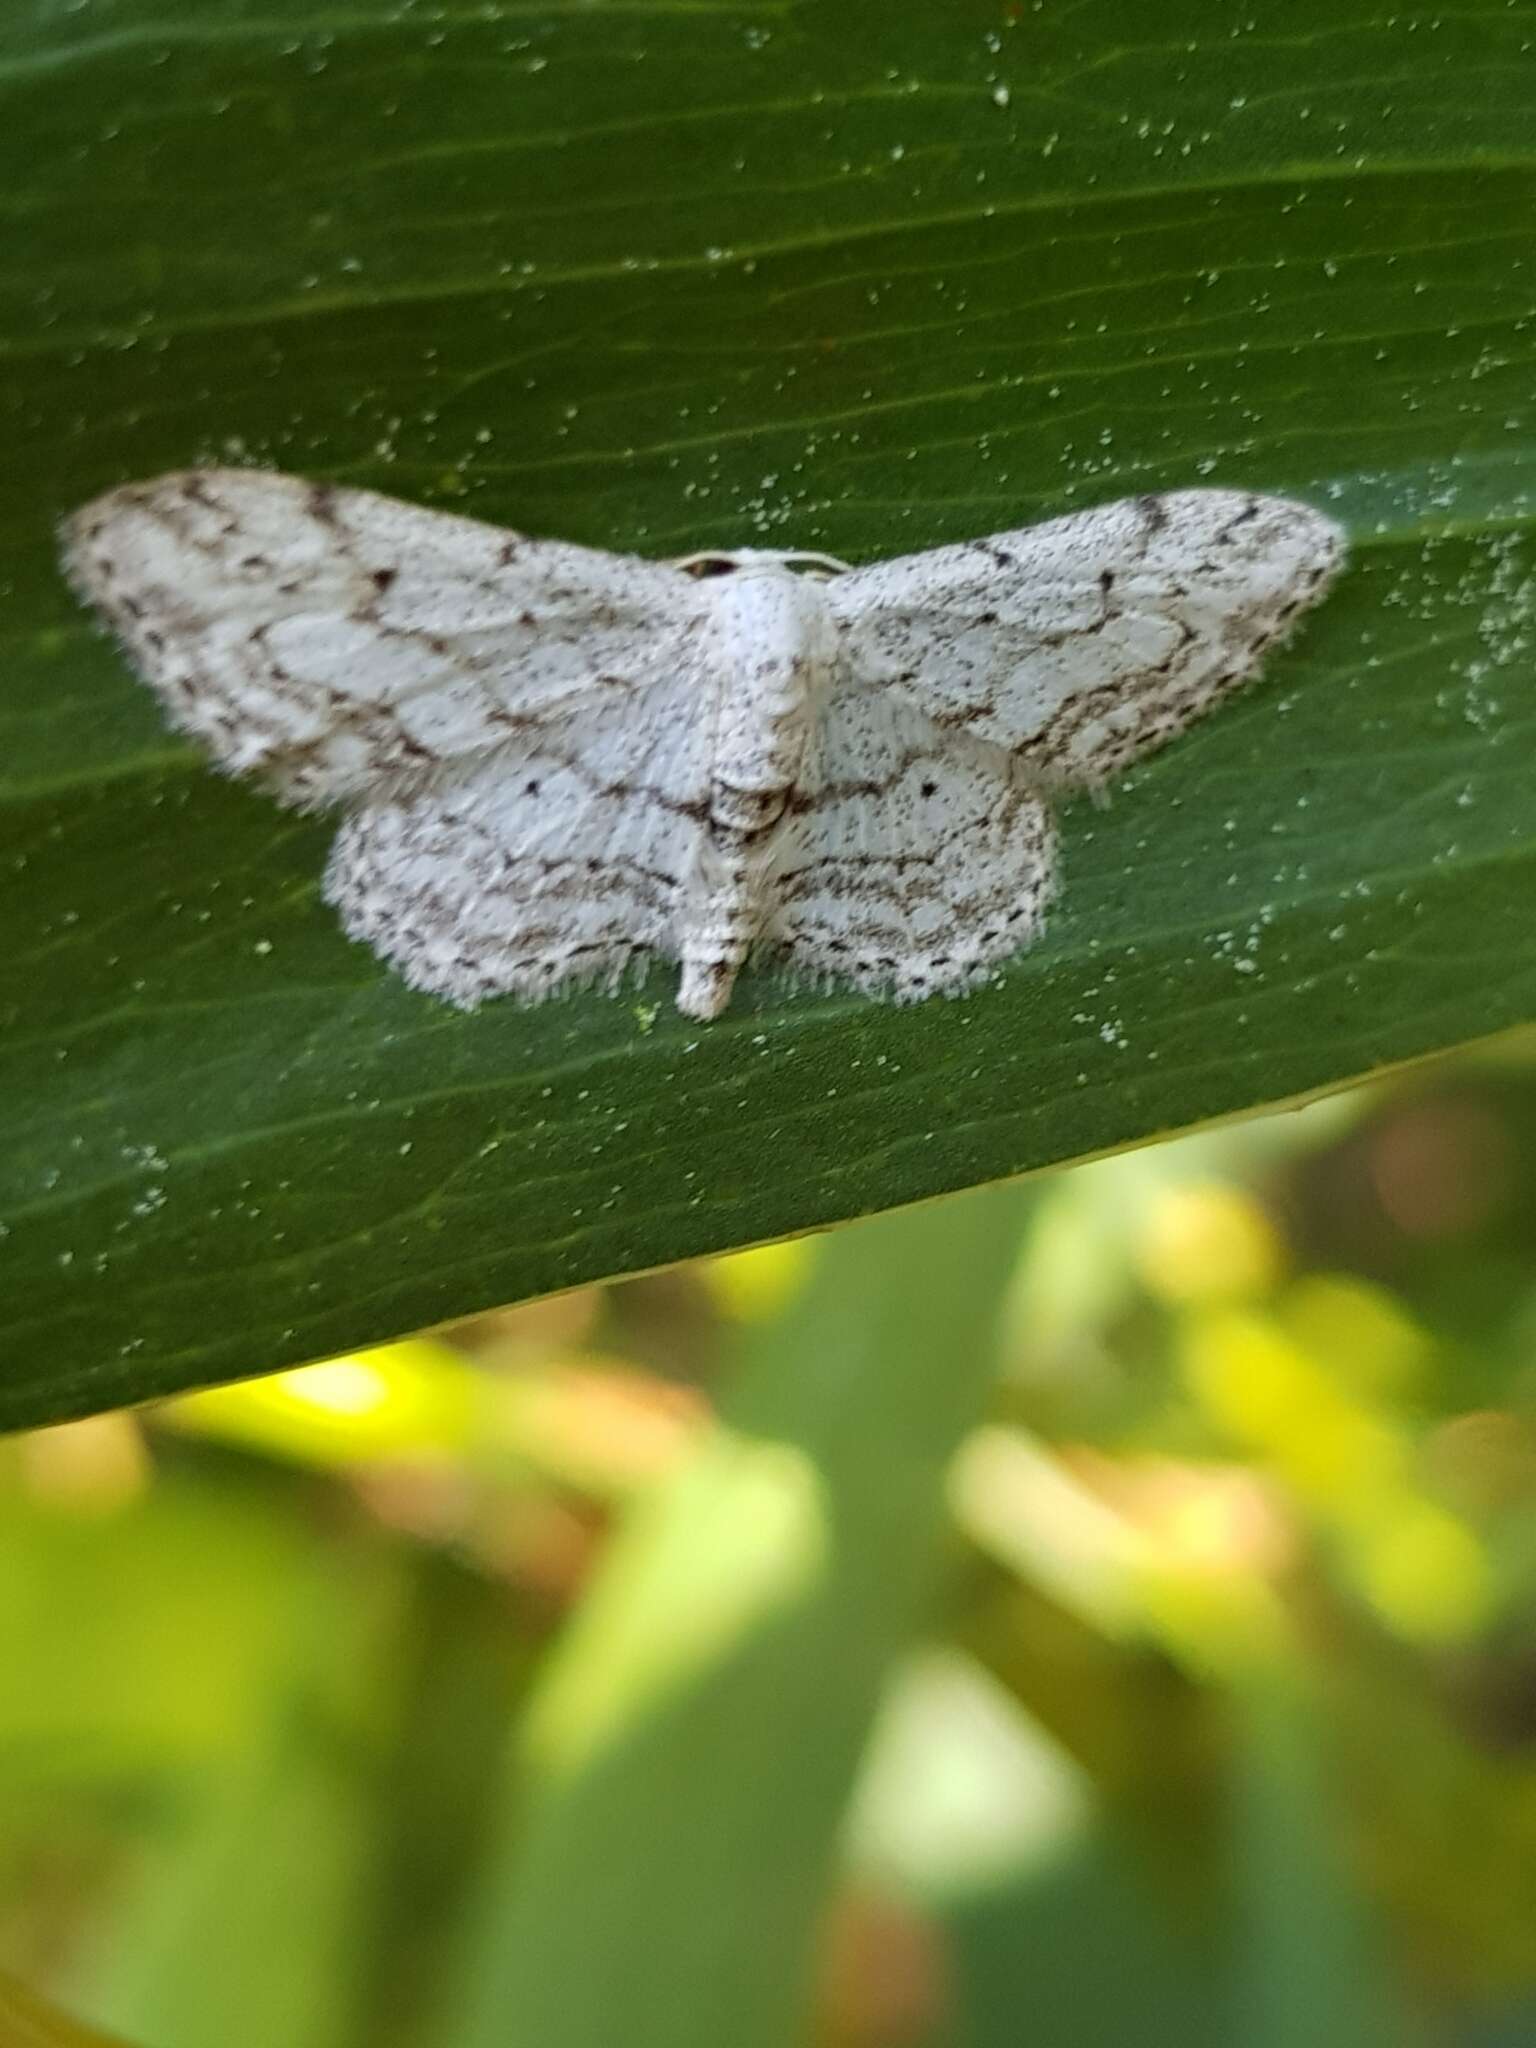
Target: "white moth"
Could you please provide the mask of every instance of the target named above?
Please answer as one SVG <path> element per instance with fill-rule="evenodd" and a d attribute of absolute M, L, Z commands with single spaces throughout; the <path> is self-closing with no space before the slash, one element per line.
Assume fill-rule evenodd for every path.
<path fill-rule="evenodd" d="M 573 981 L 612 986 L 648 953 L 680 961 L 679 1009 L 701 1019 L 720 1014 L 749 950 L 776 955 L 795 974 L 901 1001 L 965 990 L 1037 933 L 1056 878 L 1051 797 L 1098 786 L 1183 729 L 1255 673 L 1261 656 L 1322 593 L 1344 554 L 1340 529 L 1304 504 L 1219 490 L 1154 495 L 853 570 L 821 557 L 743 549 L 661 563 L 537 539 L 376 495 L 257 471 L 199 470 L 109 491 L 67 522 L 65 565 L 170 712 L 228 773 L 254 775 L 286 804 L 344 811 L 323 886 L 345 925 L 417 986 L 466 1006 L 505 991 L 534 1001 Z"/>

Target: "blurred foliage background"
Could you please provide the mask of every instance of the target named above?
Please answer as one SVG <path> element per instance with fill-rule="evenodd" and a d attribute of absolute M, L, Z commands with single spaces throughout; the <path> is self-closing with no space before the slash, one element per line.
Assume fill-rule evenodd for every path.
<path fill-rule="evenodd" d="M 1003 2048 L 1491 2048 L 1536 2040 L 1536 1053 L 1510 1040 L 1310 1108 L 1132 1153 L 1129 1144 L 1370 1074 L 1534 1016 L 1533 0 L 1378 10 L 1359 0 L 907 0 L 351 1 L 344 11 L 243 0 L 36 0 L 0 10 L 0 543 L 0 1239 L 0 1418 L 28 1424 L 319 1358 L 299 1371 L 0 1441 L 0 2048 Z M 1349 524 L 1352 574 L 1263 689 L 1148 767 L 1125 803 L 1066 816 L 1068 889 L 1047 939 L 967 1004 L 890 1007 L 784 994 L 759 975 L 707 1035 L 669 1014 L 667 990 L 451 1017 L 345 942 L 316 893 L 328 830 L 210 777 L 73 604 L 57 572 L 54 520 L 111 484 L 213 459 L 271 462 L 599 545 L 659 553 L 775 539 L 862 560 L 1194 480 L 1301 493 Z M 383 1350 L 334 1353 L 517 1296 L 554 1297 Z M 677 1261 L 879 1211 L 824 1238 L 689 1267 Z"/>
<path fill-rule="evenodd" d="M 560 1297 L 415 1341 L 0 1444 L 0 1968 L 94 2024 L 156 2048 L 725 2040 L 857 2048 L 993 2048 L 1005 2043 L 1511 2044 L 1536 2038 L 1536 1051 L 1528 1034 L 1314 1106 L 805 1240 Z M 10 2040 L 85 2038 L 28 2029 L 10 1992 Z"/>

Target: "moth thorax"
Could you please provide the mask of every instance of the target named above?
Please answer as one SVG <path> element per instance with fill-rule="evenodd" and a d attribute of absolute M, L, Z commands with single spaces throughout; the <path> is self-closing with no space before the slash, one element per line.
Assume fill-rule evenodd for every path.
<path fill-rule="evenodd" d="M 713 588 L 721 670 L 720 720 L 715 755 L 715 780 L 747 793 L 782 788 L 798 780 L 818 726 L 833 674 L 837 645 L 836 629 L 822 585 L 780 568 L 761 568 L 719 580 Z"/>

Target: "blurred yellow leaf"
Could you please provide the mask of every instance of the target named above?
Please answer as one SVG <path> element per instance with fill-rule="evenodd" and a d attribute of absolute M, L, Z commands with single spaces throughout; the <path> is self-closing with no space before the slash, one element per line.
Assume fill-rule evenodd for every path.
<path fill-rule="evenodd" d="M 1493 1592 L 1488 1561 L 1480 1544 L 1467 1526 L 1433 1503 L 1414 1499 L 1382 1523 L 1363 1547 L 1355 1567 L 1361 1587 L 1388 1623 L 1403 1637 L 1431 1646 L 1462 1641 L 1480 1629 L 1488 1618 Z"/>
<path fill-rule="evenodd" d="M 427 1339 L 414 1339 L 285 1371 L 252 1381 L 197 1392 L 161 1406 L 157 1418 L 173 1427 L 321 1468 L 350 1467 L 387 1458 L 461 1448 L 468 1441 L 475 1411 L 478 1379 L 459 1354 L 446 1345 Z"/>
<path fill-rule="evenodd" d="M 1417 1381 L 1430 1353 L 1429 1339 L 1403 1308 L 1386 1290 L 1350 1275 L 1318 1274 L 1299 1279 L 1286 1293 L 1279 1309 L 1286 1328 L 1303 1347 L 1326 1362 L 1332 1371 L 1368 1394 L 1397 1396 Z"/>
<path fill-rule="evenodd" d="M 1136 1266 L 1149 1293 L 1171 1303 L 1233 1300 L 1265 1295 L 1276 1285 L 1285 1264 L 1286 1249 L 1266 1210 L 1251 1194 L 1236 1185 L 1213 1181 L 1187 1186 L 1170 1185 L 1160 1195 L 1144 1221 L 1135 1246 Z"/>
<path fill-rule="evenodd" d="M 1269 1316 L 1223 1312 L 1193 1316 L 1184 1332 L 1183 1361 L 1185 1381 L 1215 1423 L 1238 1442 L 1265 1455 L 1298 1494 L 1341 1519 L 1349 1519 L 1360 1505 L 1401 1484 L 1407 1449 L 1398 1432 L 1341 1389 L 1318 1363 Z"/>
<path fill-rule="evenodd" d="M 764 1323 L 780 1312 L 803 1285 L 818 1251 L 813 1240 L 799 1239 L 761 1246 L 709 1261 L 702 1269 L 710 1288 L 723 1309 L 744 1322 Z"/>

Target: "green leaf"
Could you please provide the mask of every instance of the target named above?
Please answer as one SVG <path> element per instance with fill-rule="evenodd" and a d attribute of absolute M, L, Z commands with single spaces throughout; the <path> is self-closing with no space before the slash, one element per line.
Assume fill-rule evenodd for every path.
<path fill-rule="evenodd" d="M 1266 1670 L 1240 1701 L 1239 1729 L 1244 1739 L 1237 1783 L 1237 1879 L 1246 1937 L 1238 1981 L 1237 2037 L 1253 2048 L 1305 2048 L 1324 2040 L 1333 2048 L 1407 2048 L 1422 2036 L 1411 2023 L 1403 1987 L 1394 1981 L 1386 1932 L 1344 1866 L 1338 1845 L 1337 1788 L 1330 1786 L 1320 1743 L 1317 1709 L 1286 1669 Z"/>
<path fill-rule="evenodd" d="M 502 1876 L 488 1901 L 459 2048 L 495 2048 L 516 2038 L 551 2048 L 607 2048 L 619 2031 L 632 2048 L 779 2048 L 799 2040 L 841 1819 L 882 1681 L 925 1617 L 938 1572 L 946 1468 L 995 1371 L 995 1317 L 1017 1254 L 1025 1191 L 987 1191 L 930 1213 L 882 1218 L 842 1234 L 825 1250 L 803 1299 L 765 1331 L 729 1393 L 715 1439 L 623 1529 L 550 1667 L 529 1719 L 529 1750 L 547 1778 L 524 1833 L 516 1809 L 506 1816 Z"/>
<path fill-rule="evenodd" d="M 236 0 L 99 0 L 89 9 L 12 10 L 0 27 L 0 186 L 14 227 L 0 290 L 5 574 L 0 730 L 4 991 L 0 996 L 1 1425 L 16 1425 L 293 1362 L 516 1298 L 843 1219 L 1326 1088 L 1536 1013 L 1531 482 L 1536 325 L 1525 275 L 1536 158 L 1528 9 L 1446 4 L 1428 21 L 1346 0 L 1274 0 L 1233 17 L 1200 4 L 878 4 L 414 10 L 383 0 L 284 24 Z M 1353 571 L 1260 688 L 1145 768 L 1107 811 L 1066 811 L 1066 893 L 1046 939 L 981 996 L 902 1011 L 748 978 L 725 1020 L 703 1029 L 675 1015 L 667 972 L 628 995 L 460 1015 L 410 992 L 341 934 L 316 894 L 329 829 L 211 777 L 69 600 L 53 565 L 52 520 L 107 484 L 234 452 L 593 543 L 659 552 L 753 540 L 828 548 L 854 561 L 973 534 L 1133 490 L 1206 481 L 1301 492 L 1349 520 Z"/>
<path fill-rule="evenodd" d="M 283 2041 L 295 2048 L 343 2048 L 356 2038 L 355 1959 L 368 1932 L 369 1876 L 381 1850 L 375 1752 L 368 1744 L 389 1701 L 401 1588 L 385 1564 L 368 1584 L 361 1574 L 328 1583 L 319 1572 L 295 1583 L 287 1663 L 278 1663 L 264 1696 L 266 1716 L 248 1747 L 220 1759 L 208 1782 L 183 1794 L 188 1818 L 125 1891 L 86 1979 L 93 2009 L 108 2015 L 131 2038 L 159 2048 L 195 2048 L 212 2039 L 243 2048 Z"/>

